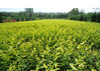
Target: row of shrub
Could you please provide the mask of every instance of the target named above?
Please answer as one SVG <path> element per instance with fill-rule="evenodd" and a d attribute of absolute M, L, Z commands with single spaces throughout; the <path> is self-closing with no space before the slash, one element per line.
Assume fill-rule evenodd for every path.
<path fill-rule="evenodd" d="M 93 23 L 76 21 L 68 20 L 55 20 L 51 19 L 53 20 L 40 20 L 32 22 L 20 22 L 10 23 L 0 24 L 0 71 L 100 71 L 100 50 L 99 52 L 100 46 L 100 24 L 98 23 Z"/>
<path fill-rule="evenodd" d="M 30 21 L 35 20 L 39 20 L 41 18 L 14 18 L 9 17 L 2 19 L 1 22 L 11 22 L 24 21 Z"/>

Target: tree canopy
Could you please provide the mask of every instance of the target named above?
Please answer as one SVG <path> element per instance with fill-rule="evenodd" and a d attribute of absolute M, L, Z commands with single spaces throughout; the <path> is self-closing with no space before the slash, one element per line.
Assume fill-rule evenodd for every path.
<path fill-rule="evenodd" d="M 28 13 L 33 13 L 33 8 L 25 8 L 25 12 Z"/>

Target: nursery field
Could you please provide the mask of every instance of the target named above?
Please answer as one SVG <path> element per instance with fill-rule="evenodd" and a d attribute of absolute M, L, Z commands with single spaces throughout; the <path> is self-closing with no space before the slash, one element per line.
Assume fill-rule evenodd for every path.
<path fill-rule="evenodd" d="M 38 20 L 32 21 L 16 22 L 0 23 L 0 71 L 100 71 L 100 23 L 88 22 L 66 20 L 54 19 L 56 20 L 53 19 L 49 20 Z"/>

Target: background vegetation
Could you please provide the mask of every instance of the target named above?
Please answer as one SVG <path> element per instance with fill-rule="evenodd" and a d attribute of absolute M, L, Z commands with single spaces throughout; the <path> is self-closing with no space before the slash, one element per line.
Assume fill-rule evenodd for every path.
<path fill-rule="evenodd" d="M 99 22 L 100 22 L 100 12 L 98 11 L 97 13 L 96 11 L 94 12 L 85 13 L 84 10 L 80 10 L 80 12 L 78 8 L 74 8 L 70 11 L 67 13 L 60 13 L 62 12 L 54 13 L 45 13 L 39 12 L 35 13 L 33 10 L 33 8 L 25 8 L 25 11 L 19 12 L 1 12 L 0 15 L 0 22 L 8 22 L 13 20 L 20 21 L 27 21 L 31 20 L 46 19 L 68 19 L 73 20 L 84 21 Z"/>

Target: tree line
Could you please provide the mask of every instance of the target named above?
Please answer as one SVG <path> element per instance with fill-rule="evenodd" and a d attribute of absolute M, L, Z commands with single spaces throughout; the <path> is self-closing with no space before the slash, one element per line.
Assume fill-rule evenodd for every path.
<path fill-rule="evenodd" d="M 68 18 L 72 20 L 85 21 L 98 22 L 100 22 L 100 12 L 95 12 L 97 11 L 93 12 L 86 13 L 83 11 L 79 11 L 78 8 L 74 8 L 67 14 L 69 15 Z"/>
<path fill-rule="evenodd" d="M 17 12 L 0 12 L 0 22 L 11 22 L 12 20 L 15 21 L 28 21 L 32 20 L 47 19 L 68 19 L 73 20 L 84 21 L 99 22 L 100 22 L 100 12 L 93 12 L 85 13 L 84 10 L 79 11 L 79 9 L 78 8 L 74 8 L 70 11 L 67 13 L 63 13 L 59 12 L 55 13 L 46 13 L 38 12 L 34 12 L 33 8 L 25 8 L 25 11 Z"/>

